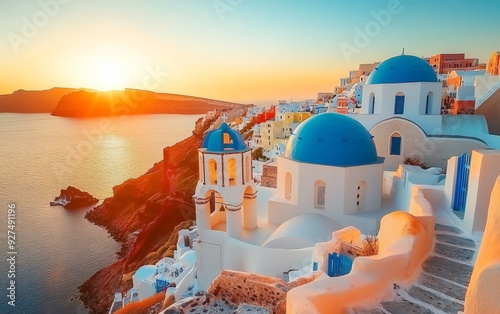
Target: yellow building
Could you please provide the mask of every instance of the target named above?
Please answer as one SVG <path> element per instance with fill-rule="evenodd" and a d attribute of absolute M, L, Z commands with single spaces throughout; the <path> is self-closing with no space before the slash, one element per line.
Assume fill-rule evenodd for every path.
<path fill-rule="evenodd" d="M 282 143 L 286 144 L 286 142 L 292 133 L 299 124 L 304 121 L 312 115 L 308 112 L 287 112 L 285 113 L 281 113 L 276 116 L 277 121 L 267 121 L 261 124 L 261 145 L 264 149 L 269 151 L 273 149 L 276 144 Z"/>

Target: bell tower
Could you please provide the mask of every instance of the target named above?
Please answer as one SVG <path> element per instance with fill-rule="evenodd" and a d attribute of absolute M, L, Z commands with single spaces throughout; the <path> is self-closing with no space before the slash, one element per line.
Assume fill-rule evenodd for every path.
<path fill-rule="evenodd" d="M 240 133 L 231 129 L 224 118 L 218 129 L 209 131 L 203 140 L 202 147 L 198 149 L 199 159 L 199 178 L 194 197 L 196 208 L 196 218 L 198 230 L 210 230 L 219 223 L 225 222 L 227 235 L 237 239 L 241 239 L 243 228 L 252 229 L 257 227 L 256 194 L 255 184 L 253 180 L 251 149 L 247 147 Z"/>

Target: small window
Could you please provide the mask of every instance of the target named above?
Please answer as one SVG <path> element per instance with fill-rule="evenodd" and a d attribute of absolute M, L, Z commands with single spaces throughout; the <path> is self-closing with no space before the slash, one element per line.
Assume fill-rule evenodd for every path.
<path fill-rule="evenodd" d="M 217 170 L 217 163 L 214 159 L 210 159 L 208 163 L 209 167 L 209 180 L 210 184 L 217 184 L 217 179 L 218 175 Z"/>
<path fill-rule="evenodd" d="M 428 115 L 432 113 L 432 102 L 433 94 L 434 93 L 430 92 L 427 94 L 426 101 L 425 114 Z"/>
<path fill-rule="evenodd" d="M 364 181 L 360 181 L 357 187 L 358 191 L 357 190 L 356 204 L 357 210 L 364 210 L 365 204 L 366 184 L 366 182 Z"/>
<path fill-rule="evenodd" d="M 374 114 L 375 108 L 375 97 L 374 93 L 371 93 L 369 97 L 369 108 L 368 113 L 370 114 Z"/>
<path fill-rule="evenodd" d="M 403 114 L 404 112 L 404 107 L 405 97 L 403 93 L 398 93 L 397 95 L 396 93 L 395 99 L 394 114 Z"/>
<path fill-rule="evenodd" d="M 246 156 L 245 160 L 246 176 L 246 181 L 248 181 L 252 179 L 253 177 L 252 170 L 252 166 L 250 156 Z"/>
<path fill-rule="evenodd" d="M 231 186 L 235 186 L 236 184 L 236 172 L 237 170 L 236 161 L 234 158 L 230 158 L 232 159 L 229 159 L 228 164 L 229 185 Z"/>
<path fill-rule="evenodd" d="M 322 181 L 321 180 L 315 182 L 315 207 L 318 208 L 325 208 L 326 190 L 326 184 Z"/>
<path fill-rule="evenodd" d="M 285 199 L 289 200 L 291 199 L 292 187 L 292 177 L 290 172 L 287 172 L 285 176 Z"/>

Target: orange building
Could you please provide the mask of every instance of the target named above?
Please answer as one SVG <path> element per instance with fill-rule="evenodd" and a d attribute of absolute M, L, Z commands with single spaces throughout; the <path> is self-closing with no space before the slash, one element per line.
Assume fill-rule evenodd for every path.
<path fill-rule="evenodd" d="M 451 71 L 448 76 L 445 82 L 449 90 L 455 90 L 455 91 L 461 87 L 466 86 L 475 86 L 475 80 L 477 76 L 481 76 L 485 74 L 485 70 L 472 70 L 470 71 Z"/>
<path fill-rule="evenodd" d="M 462 86 L 462 76 L 458 75 L 457 75 L 453 77 L 448 77 L 446 80 L 446 84 L 449 88 L 453 88 L 455 90 L 459 89 L 457 88 L 461 86 Z"/>
<path fill-rule="evenodd" d="M 359 66 L 358 70 L 352 70 L 349 72 L 349 76 L 344 78 L 340 78 L 340 86 L 336 86 L 334 92 L 335 94 L 339 94 L 344 90 L 347 85 L 353 84 L 361 81 L 361 77 L 364 76 L 369 76 L 370 74 L 380 62 L 374 62 L 376 63 L 368 64 L 359 64 Z"/>
<path fill-rule="evenodd" d="M 336 110 L 337 113 L 347 114 L 348 112 L 348 101 L 347 97 L 343 96 L 345 97 L 339 97 L 337 101 L 337 105 Z"/>
<path fill-rule="evenodd" d="M 451 107 L 451 114 L 474 114 L 475 108 L 475 100 L 471 99 L 463 100 L 456 98 L 453 103 Z"/>
<path fill-rule="evenodd" d="M 429 64 L 435 69 L 436 73 L 441 74 L 446 74 L 452 71 L 457 70 L 473 70 L 479 68 L 479 60 L 476 58 L 465 58 L 465 53 L 461 53 L 457 54 L 439 54 L 429 57 Z"/>
<path fill-rule="evenodd" d="M 500 51 L 495 51 L 493 53 L 488 61 L 486 69 L 486 73 L 493 75 L 499 75 L 500 63 Z"/>
<path fill-rule="evenodd" d="M 253 117 L 253 123 L 262 123 L 270 120 L 274 120 L 275 116 L 275 107 L 274 105 L 267 109 L 263 111 L 264 112 L 257 114 L 259 115 Z"/>

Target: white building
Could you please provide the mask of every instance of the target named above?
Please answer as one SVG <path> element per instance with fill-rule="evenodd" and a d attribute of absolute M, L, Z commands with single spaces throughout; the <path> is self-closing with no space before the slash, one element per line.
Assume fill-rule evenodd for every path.
<path fill-rule="evenodd" d="M 441 115 L 441 101 L 442 85 L 431 66 L 423 59 L 408 55 L 400 55 L 386 60 L 379 64 L 371 73 L 363 89 L 363 98 L 359 114 L 348 115 L 360 122 L 373 135 L 379 156 L 385 157 L 385 169 L 393 170 L 408 157 L 417 157 L 423 164 L 446 168 L 448 158 L 467 152 L 471 153 L 472 149 L 500 148 L 500 137 L 489 134 L 486 122 L 483 116 L 467 115 Z"/>
<path fill-rule="evenodd" d="M 277 275 L 289 269 L 310 255 L 312 249 L 286 252 L 277 251 L 256 245 L 255 238 L 260 238 L 257 222 L 257 198 L 252 169 L 251 150 L 245 146 L 240 134 L 230 129 L 227 124 L 222 123 L 219 129 L 211 131 L 207 134 L 199 151 L 200 170 L 199 179 L 194 197 L 196 208 L 196 219 L 199 238 L 195 245 L 197 264 L 197 279 L 199 288 L 206 289 L 222 269 L 229 269 L 254 272 L 271 275 Z M 285 258 L 285 262 L 280 261 Z"/>
<path fill-rule="evenodd" d="M 343 225 L 352 224 L 359 228 L 366 229 L 375 228 L 376 222 L 369 219 L 365 214 L 370 211 L 380 209 L 382 189 L 383 158 L 377 157 L 375 145 L 368 131 L 358 122 L 347 116 L 333 113 L 325 113 L 308 119 L 299 126 L 290 139 L 287 145 L 285 155 L 278 157 L 278 163 L 277 188 L 276 195 L 269 200 L 269 223 L 280 224 L 293 217 L 304 214 L 321 214 Z"/>
<path fill-rule="evenodd" d="M 242 228 L 252 229 L 257 227 L 257 216 L 255 204 L 256 191 L 253 176 L 251 161 L 251 149 L 246 146 L 244 141 L 239 133 L 231 129 L 224 121 L 218 129 L 210 131 L 206 136 L 199 151 L 199 179 L 194 197 L 196 205 L 197 226 L 199 230 L 211 229 L 215 225 L 223 221 L 227 222 L 227 232 L 230 237 L 241 238 Z M 216 198 L 221 200 L 222 204 L 215 205 L 209 201 Z"/>
<path fill-rule="evenodd" d="M 425 115 L 433 115 L 440 114 L 441 102 L 441 90 L 442 84 L 438 82 L 435 73 L 426 61 L 418 57 L 407 55 L 401 55 L 388 59 L 381 63 L 373 70 L 368 79 L 364 88 L 361 114 L 375 114 L 380 116 L 380 118 L 388 118 L 397 115 L 403 115 L 410 118 L 414 121 L 425 121 L 428 117 Z"/>
<path fill-rule="evenodd" d="M 265 275 L 280 276 L 283 272 L 304 267 L 303 263 L 310 257 L 315 243 L 331 239 L 332 232 L 348 225 L 354 225 L 368 232 L 377 230 L 380 217 L 387 212 L 381 210 L 383 159 L 378 157 L 374 143 L 370 135 L 362 125 L 347 116 L 333 113 L 325 113 L 310 118 L 297 129 L 286 147 L 285 156 L 278 157 L 278 188 L 267 205 L 263 204 L 258 219 L 256 188 L 254 184 L 250 149 L 245 146 L 240 134 L 232 130 L 224 123 L 216 130 L 212 130 L 207 134 L 199 151 L 200 171 L 194 199 L 196 204 L 196 216 L 199 239 L 195 243 L 198 285 L 202 289 L 206 289 L 214 278 L 224 269 L 253 272 Z"/>
<path fill-rule="evenodd" d="M 144 265 L 139 268 L 134 274 L 132 278 L 133 280 L 133 286 L 137 289 L 138 293 L 138 300 L 142 300 L 148 298 L 156 293 L 155 285 L 156 281 L 155 277 L 157 273 L 157 268 L 153 265 Z"/>
<path fill-rule="evenodd" d="M 448 74 L 448 79 L 452 78 L 456 78 L 460 77 L 461 79 L 461 86 L 474 86 L 477 77 L 485 75 L 485 70 L 471 70 L 469 71 L 453 71 Z M 459 86 L 455 86 L 458 88 Z"/>
<path fill-rule="evenodd" d="M 279 101 L 278 105 L 276 107 L 276 116 L 275 120 L 278 121 L 284 118 L 280 118 L 280 114 L 283 114 L 295 112 L 305 111 L 309 106 L 310 105 L 314 103 L 312 100 L 307 100 L 300 102 L 288 102 L 281 100 L 283 101 Z"/>

